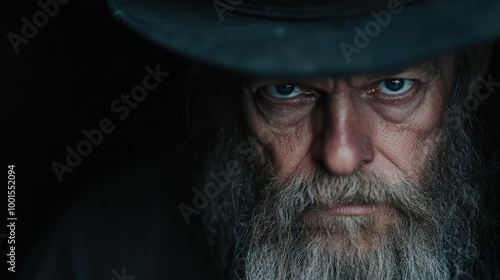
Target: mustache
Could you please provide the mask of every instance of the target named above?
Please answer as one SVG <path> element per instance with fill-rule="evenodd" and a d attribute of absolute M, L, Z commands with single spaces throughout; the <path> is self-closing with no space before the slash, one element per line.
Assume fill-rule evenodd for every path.
<path fill-rule="evenodd" d="M 405 216 L 412 216 L 412 218 L 429 217 L 432 206 L 431 198 L 436 198 L 436 194 L 431 186 L 423 187 L 423 185 L 414 183 L 404 178 L 392 179 L 390 180 L 378 177 L 373 174 L 367 174 L 359 170 L 347 176 L 337 176 L 327 172 L 319 171 L 309 174 L 300 174 L 294 175 L 282 181 L 270 181 L 268 187 L 261 190 L 257 195 L 257 204 L 255 208 L 257 212 L 264 212 L 273 215 L 285 224 L 292 223 L 295 218 L 308 211 L 331 208 L 339 205 L 352 204 L 385 205 Z M 276 210 L 274 215 L 272 209 Z"/>

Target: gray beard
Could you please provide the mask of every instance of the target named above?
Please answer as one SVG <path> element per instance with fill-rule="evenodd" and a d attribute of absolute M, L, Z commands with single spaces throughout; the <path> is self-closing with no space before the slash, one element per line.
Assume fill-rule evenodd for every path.
<path fill-rule="evenodd" d="M 475 180 L 479 167 L 478 156 L 471 143 L 470 130 L 463 125 L 463 117 L 460 110 L 454 110 L 451 118 L 445 119 L 439 144 L 427 162 L 419 182 L 412 182 L 405 178 L 388 180 L 359 170 L 349 176 L 336 176 L 322 170 L 312 174 L 298 174 L 283 181 L 272 180 L 271 167 L 257 160 L 248 160 L 238 148 L 242 138 L 227 136 L 214 151 L 218 158 L 213 157 L 208 166 L 208 171 L 221 170 L 227 161 L 236 160 L 242 168 L 231 175 L 231 180 L 211 202 L 209 208 L 204 213 L 204 221 L 210 240 L 218 249 L 219 261 L 229 277 L 253 280 L 288 279 L 314 280 L 323 279 L 414 279 L 475 279 L 474 265 L 478 258 L 477 224 L 480 218 L 480 184 Z M 318 210 L 329 208 L 342 203 L 364 203 L 385 205 L 387 219 L 383 227 L 380 219 L 369 216 L 336 217 L 320 215 Z"/>

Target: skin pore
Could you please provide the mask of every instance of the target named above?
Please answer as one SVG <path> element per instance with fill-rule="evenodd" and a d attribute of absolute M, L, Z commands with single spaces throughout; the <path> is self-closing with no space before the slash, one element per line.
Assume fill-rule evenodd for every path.
<path fill-rule="evenodd" d="M 282 81 L 270 81 L 257 79 L 245 86 L 243 104 L 246 119 L 252 133 L 267 147 L 271 154 L 270 164 L 278 182 L 284 182 L 288 178 L 297 174 L 310 174 L 321 169 L 333 175 L 346 176 L 360 170 L 366 174 L 374 174 L 389 181 L 399 178 L 409 178 L 417 184 L 429 153 L 435 150 L 431 143 L 437 143 L 436 138 L 442 126 L 442 117 L 452 85 L 453 61 L 454 57 L 450 55 L 440 59 L 413 66 L 396 73 L 337 79 L 332 78 L 292 82 Z M 394 217 L 394 210 L 384 204 L 369 204 L 362 202 L 342 204 L 329 209 L 315 210 L 304 215 L 306 221 L 314 221 L 316 216 L 324 216 L 328 223 L 328 216 L 344 217 L 354 219 L 358 216 L 371 216 L 372 222 L 369 234 L 364 234 L 357 238 L 357 243 L 366 249 L 374 242 L 374 236 L 384 234 Z M 331 235 L 331 240 L 338 244 L 344 244 L 344 232 L 340 231 Z M 386 88 L 384 82 L 395 78 L 401 84 L 392 91 Z"/>
<path fill-rule="evenodd" d="M 272 154 L 272 166 L 277 177 L 282 178 L 298 173 L 308 173 L 321 167 L 336 175 L 347 175 L 358 169 L 377 174 L 389 179 L 394 176 L 404 176 L 417 180 L 427 153 L 432 151 L 429 147 L 429 143 L 433 143 L 442 123 L 443 113 L 452 84 L 453 56 L 449 55 L 438 60 L 429 62 L 409 68 L 397 73 L 340 79 L 329 79 L 293 82 L 257 80 L 246 86 L 244 91 L 243 106 L 248 125 L 252 133 L 269 148 Z M 385 79 L 411 79 L 414 83 L 406 92 L 396 95 L 387 94 L 380 91 L 379 84 Z M 291 98 L 275 98 L 267 92 L 266 85 L 290 84 L 298 86 L 301 93 Z"/>
<path fill-rule="evenodd" d="M 239 106 L 223 107 L 227 115 L 241 115 L 243 119 L 228 118 L 235 123 L 223 125 L 216 145 L 207 157 L 206 172 L 223 169 L 227 162 L 235 160 L 242 169 L 231 174 L 230 182 L 211 202 L 203 220 L 211 238 L 218 247 L 222 265 L 231 279 L 300 279 L 305 280 L 330 279 L 469 279 L 478 252 L 474 229 L 479 215 L 479 188 L 474 179 L 473 169 L 477 170 L 476 152 L 472 146 L 468 129 L 462 125 L 463 116 L 449 110 L 461 101 L 451 96 L 461 96 L 467 89 L 467 70 L 459 71 L 465 59 L 453 54 L 391 73 L 340 78 L 285 80 L 250 78 L 243 82 Z M 258 161 L 250 161 L 241 154 L 241 144 L 249 135 L 256 140 L 250 154 L 256 154 Z M 246 127 L 240 131 L 232 128 Z"/>

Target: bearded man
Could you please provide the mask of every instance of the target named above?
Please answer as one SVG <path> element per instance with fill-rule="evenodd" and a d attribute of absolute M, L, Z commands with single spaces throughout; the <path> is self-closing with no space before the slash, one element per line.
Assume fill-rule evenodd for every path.
<path fill-rule="evenodd" d="M 188 224 L 195 215 L 201 213 L 210 246 L 215 279 L 243 279 L 256 280 L 281 279 L 496 279 L 500 276 L 491 246 L 483 238 L 492 221 L 484 209 L 484 197 L 487 192 L 483 161 L 471 135 L 477 123 L 471 117 L 466 103 L 473 92 L 479 92 L 480 81 L 487 72 L 493 41 L 500 33 L 497 17 L 500 11 L 500 4 L 492 1 L 340 1 L 216 1 L 212 3 L 196 0 L 179 2 L 110 0 L 110 5 L 120 19 L 150 39 L 172 51 L 200 62 L 190 69 L 190 84 L 200 86 L 196 98 L 204 101 L 207 116 L 201 141 L 194 141 L 196 145 L 211 139 L 202 158 L 203 164 L 196 178 L 196 193 L 210 197 L 201 207 L 179 204 L 180 214 Z M 222 176 L 212 174 L 227 170 Z"/>
<path fill-rule="evenodd" d="M 205 223 L 220 251 L 221 261 L 230 273 L 235 267 L 242 279 L 466 279 L 473 276 L 474 265 L 479 256 L 478 238 L 481 222 L 480 195 L 483 191 L 479 157 L 471 142 L 471 130 L 460 107 L 471 82 L 467 54 L 460 53 L 445 56 L 392 73 L 378 75 L 313 80 L 285 81 L 254 79 L 244 84 L 240 103 L 244 112 L 240 123 L 223 115 L 226 120 L 221 127 L 216 147 L 207 158 L 206 174 L 214 170 L 223 170 L 228 162 L 236 166 L 229 181 L 210 203 L 210 209 L 205 212 Z M 228 114 L 237 115 L 237 109 L 221 106 Z M 249 148 L 240 149 L 248 136 Z M 258 155 L 256 160 L 248 160 L 248 155 Z M 230 96 L 222 96 L 226 102 Z"/>
<path fill-rule="evenodd" d="M 397 72 L 342 78 L 287 80 L 271 80 L 263 78 L 241 79 L 241 91 L 218 89 L 219 103 L 210 108 L 222 108 L 212 114 L 221 126 L 215 148 L 206 159 L 205 178 L 210 178 L 209 171 L 224 170 L 228 162 L 234 166 L 227 183 L 210 202 L 210 208 L 205 213 L 205 224 L 225 270 L 244 279 L 473 279 L 480 252 L 478 235 L 482 233 L 484 223 L 481 208 L 481 195 L 484 191 L 480 158 L 471 141 L 471 126 L 461 106 L 471 87 L 470 54 L 459 52 L 409 67 Z M 210 182 L 200 181 L 200 189 Z M 239 104 L 242 108 L 232 107 L 228 104 Z"/>

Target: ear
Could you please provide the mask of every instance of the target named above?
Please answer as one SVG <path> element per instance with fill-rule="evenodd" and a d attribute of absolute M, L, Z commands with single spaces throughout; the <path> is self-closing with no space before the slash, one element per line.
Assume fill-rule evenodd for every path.
<path fill-rule="evenodd" d="M 471 72 L 474 77 L 481 76 L 485 75 L 487 72 L 489 67 L 491 54 L 493 49 L 494 43 L 483 44 L 478 46 L 472 47 L 467 50 Z"/>

